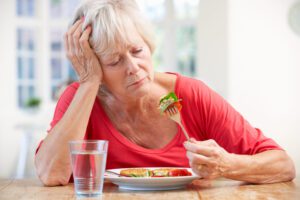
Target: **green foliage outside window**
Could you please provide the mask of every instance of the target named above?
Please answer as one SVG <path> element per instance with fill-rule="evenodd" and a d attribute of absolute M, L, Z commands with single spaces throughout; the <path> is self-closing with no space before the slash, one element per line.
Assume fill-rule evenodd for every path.
<path fill-rule="evenodd" d="M 33 98 L 29 98 L 26 103 L 26 107 L 29 108 L 35 108 L 39 107 L 39 106 L 41 103 L 41 99 L 36 97 L 31 97 Z"/>

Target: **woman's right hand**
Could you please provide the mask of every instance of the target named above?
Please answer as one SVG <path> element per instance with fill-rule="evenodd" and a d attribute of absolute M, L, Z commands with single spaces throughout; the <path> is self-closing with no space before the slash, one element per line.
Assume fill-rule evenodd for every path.
<path fill-rule="evenodd" d="M 90 25 L 82 32 L 83 18 L 74 23 L 64 36 L 64 43 L 66 50 L 67 54 L 67 58 L 71 61 L 73 67 L 77 74 L 80 83 L 89 82 L 96 83 L 100 85 L 101 84 L 103 75 L 101 67 L 100 62 L 98 58 L 91 47 L 89 43 L 89 38 L 92 31 L 92 27 Z"/>

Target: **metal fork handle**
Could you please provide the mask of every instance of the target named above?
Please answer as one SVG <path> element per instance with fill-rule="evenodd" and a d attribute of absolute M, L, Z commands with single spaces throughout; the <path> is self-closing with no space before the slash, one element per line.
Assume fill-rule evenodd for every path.
<path fill-rule="evenodd" d="M 116 175 L 122 177 L 127 177 L 129 176 L 122 175 L 119 173 L 108 170 L 106 170 L 105 173 Z"/>
<path fill-rule="evenodd" d="M 181 117 L 179 112 L 177 108 L 178 107 L 173 107 L 171 108 L 169 109 L 171 110 L 166 110 L 169 112 L 170 118 L 174 121 L 179 124 L 187 140 L 190 140 L 190 138 L 186 130 L 181 121 Z"/>
<path fill-rule="evenodd" d="M 187 140 L 190 140 L 190 138 L 182 123 L 179 121 L 178 123 L 180 126 Z"/>

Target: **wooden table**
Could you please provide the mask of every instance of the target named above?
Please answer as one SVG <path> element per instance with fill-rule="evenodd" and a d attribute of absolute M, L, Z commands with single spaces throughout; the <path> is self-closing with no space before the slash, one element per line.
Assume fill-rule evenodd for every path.
<path fill-rule="evenodd" d="M 185 200 L 204 199 L 216 200 L 223 199 L 267 199 L 271 200 L 275 199 L 286 200 L 300 199 L 300 177 L 291 182 L 261 185 L 246 184 L 247 183 L 223 179 L 218 179 L 211 182 L 196 181 L 185 189 L 168 191 L 135 191 L 119 190 L 117 186 L 107 182 L 104 186 L 104 193 L 99 199 L 108 200 L 131 199 L 129 200 L 148 199 L 154 200 L 161 199 L 181 199 Z M 47 199 L 55 200 L 72 199 L 76 199 L 74 192 L 73 183 L 66 186 L 50 187 L 44 187 L 39 180 L 33 179 L 21 179 L 17 180 L 0 180 L 0 200 L 15 199 L 19 200 L 24 199 L 36 199 L 40 200 Z"/>

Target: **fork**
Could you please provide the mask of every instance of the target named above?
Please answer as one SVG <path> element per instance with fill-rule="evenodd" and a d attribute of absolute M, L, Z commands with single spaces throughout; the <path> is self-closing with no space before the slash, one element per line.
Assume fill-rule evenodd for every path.
<path fill-rule="evenodd" d="M 106 169 L 105 173 L 119 176 L 120 177 L 128 177 L 130 176 L 122 175 L 119 173 L 113 171 L 107 170 Z"/>
<path fill-rule="evenodd" d="M 170 118 L 171 119 L 177 123 L 178 124 L 179 124 L 187 140 L 190 140 L 190 138 L 186 130 L 181 122 L 181 119 L 179 111 L 177 107 L 175 106 L 171 106 L 169 107 L 165 110 L 165 111 Z"/>

